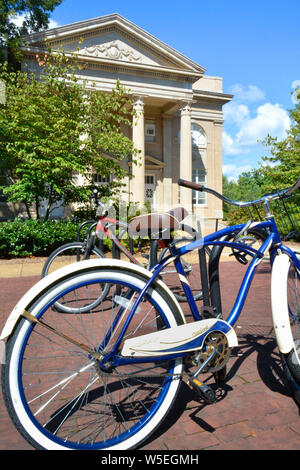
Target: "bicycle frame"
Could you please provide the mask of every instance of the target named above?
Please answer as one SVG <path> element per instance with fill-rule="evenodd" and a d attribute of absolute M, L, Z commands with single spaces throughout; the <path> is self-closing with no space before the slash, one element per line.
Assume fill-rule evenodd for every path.
<path fill-rule="evenodd" d="M 115 245 L 129 258 L 131 262 L 135 264 L 140 265 L 140 264 L 130 252 L 130 251 L 126 249 L 118 239 L 109 229 L 110 224 L 111 225 L 118 225 L 116 226 L 127 228 L 127 224 L 124 223 L 115 219 L 113 219 L 109 218 L 105 215 L 102 216 L 101 215 L 96 226 L 96 231 L 97 233 L 102 232 L 111 240 L 112 240 Z"/>
<path fill-rule="evenodd" d="M 181 283 L 185 292 L 194 321 L 198 321 L 202 319 L 187 280 L 180 260 L 180 256 L 200 248 L 211 245 L 220 245 L 235 248 L 249 255 L 253 258 L 244 276 L 234 305 L 226 321 L 230 327 L 234 326 L 240 315 L 246 299 L 253 278 L 257 267 L 266 253 L 270 250 L 270 262 L 272 263 L 277 250 L 280 250 L 292 258 L 300 273 L 300 263 L 297 257 L 289 248 L 283 245 L 273 216 L 267 220 L 255 224 L 255 228 L 268 230 L 269 235 L 258 250 L 242 243 L 220 240 L 221 238 L 241 231 L 245 228 L 247 224 L 242 224 L 231 226 L 192 242 L 180 248 L 170 245 L 171 254 L 151 269 L 153 275 L 139 294 L 126 320 L 118 339 L 115 344 L 113 350 L 109 355 L 109 359 L 112 359 L 114 366 L 137 362 L 156 362 L 173 359 L 186 356 L 182 353 L 146 358 L 114 358 L 129 325 L 141 300 L 160 273 L 168 263 L 174 262 Z M 118 318 L 120 317 L 121 313 L 119 313 Z"/>
<path fill-rule="evenodd" d="M 96 228 L 96 233 L 97 235 L 101 232 L 109 238 L 117 247 L 120 250 L 135 264 L 140 265 L 140 263 L 134 258 L 133 254 L 123 246 L 116 235 L 109 230 L 110 226 L 117 226 L 122 227 L 127 229 L 128 225 L 126 223 L 119 220 L 107 217 L 107 212 L 104 212 L 99 218 L 97 222 L 93 220 L 87 220 L 81 224 L 78 228 L 77 233 L 77 241 L 80 242 L 80 233 L 84 226 L 90 225 L 87 231 L 87 239 L 90 236 L 93 229 Z M 79 262 L 81 253 L 78 249 L 77 260 Z"/>

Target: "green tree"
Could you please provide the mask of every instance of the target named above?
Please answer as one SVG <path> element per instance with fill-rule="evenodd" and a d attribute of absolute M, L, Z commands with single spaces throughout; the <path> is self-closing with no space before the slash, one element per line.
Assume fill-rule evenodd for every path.
<path fill-rule="evenodd" d="M 120 190 L 120 179 L 128 173 L 119 165 L 121 160 L 138 154 L 131 140 L 125 137 L 121 130 L 122 125 L 131 125 L 133 111 L 126 91 L 118 83 L 111 93 L 103 93 L 92 89 L 77 79 L 76 74 L 77 68 L 76 57 L 67 58 L 62 51 L 54 54 L 50 51 L 43 57 L 37 57 L 41 69 L 38 75 L 29 73 L 8 71 L 7 64 L 0 66 L 0 78 L 6 85 L 6 104 L 0 104 L 0 174 L 3 192 L 7 194 L 9 202 L 24 202 L 30 218 L 30 207 L 34 206 L 39 218 L 41 201 L 47 201 L 46 219 L 50 216 L 50 211 L 58 201 L 63 199 L 65 204 L 86 201 L 93 186 L 93 172 L 106 177 L 113 175 L 113 182 L 109 187 L 109 193 Z M 79 175 L 85 180 L 82 184 L 78 184 Z"/>
<path fill-rule="evenodd" d="M 259 169 L 254 169 L 250 171 L 242 173 L 239 177 L 237 181 L 231 181 L 225 176 L 223 176 L 223 192 L 224 196 L 237 201 L 246 201 L 258 199 L 260 197 L 264 194 L 265 184 L 265 178 L 263 172 Z M 233 212 L 238 213 L 240 209 L 235 209 L 231 206 L 225 203 L 223 205 L 224 215 L 226 219 L 231 216 Z"/>
<path fill-rule="evenodd" d="M 61 4 L 62 0 L 0 0 L 0 50 L 5 47 L 8 51 L 9 59 L 12 61 L 21 43 L 21 36 L 31 32 L 37 32 L 46 29 L 49 23 L 49 16 L 58 5 Z M 21 26 L 16 25 L 13 20 L 17 15 L 24 15 L 23 21 Z"/>
<path fill-rule="evenodd" d="M 265 178 L 265 188 L 266 192 L 272 192 L 292 185 L 300 176 L 300 91 L 298 91 L 299 100 L 294 109 L 290 110 L 291 126 L 287 131 L 287 137 L 280 141 L 276 138 L 269 136 L 265 139 L 264 144 L 270 148 L 270 155 L 262 158 L 263 166 L 262 164 L 261 169 Z"/>

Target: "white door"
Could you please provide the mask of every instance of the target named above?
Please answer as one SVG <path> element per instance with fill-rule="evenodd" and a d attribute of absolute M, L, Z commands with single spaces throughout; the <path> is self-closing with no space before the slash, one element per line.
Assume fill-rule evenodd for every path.
<path fill-rule="evenodd" d="M 155 192 L 156 186 L 155 175 L 153 174 L 146 174 L 145 177 L 145 201 L 149 201 L 150 205 L 151 203 L 151 208 L 154 209 L 155 207 Z"/>

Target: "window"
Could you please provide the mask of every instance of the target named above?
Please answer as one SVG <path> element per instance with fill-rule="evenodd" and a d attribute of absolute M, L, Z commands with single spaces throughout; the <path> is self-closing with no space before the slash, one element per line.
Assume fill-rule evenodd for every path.
<path fill-rule="evenodd" d="M 192 181 L 198 184 L 206 184 L 206 151 L 207 142 L 206 135 L 202 127 L 197 124 L 193 123 L 192 126 Z M 201 192 L 197 191 L 193 191 L 192 196 L 192 203 L 195 205 L 201 205 L 206 204 L 206 193 Z"/>
<path fill-rule="evenodd" d="M 204 184 L 205 186 L 206 180 L 206 176 L 205 171 L 204 171 L 199 168 L 195 169 L 193 169 L 192 174 L 192 181 L 198 184 Z M 206 202 L 206 193 L 204 192 L 196 191 L 192 191 L 192 202 L 194 205 L 198 205 L 205 204 Z"/>
<path fill-rule="evenodd" d="M 98 185 L 110 183 L 110 177 L 106 177 L 99 174 L 93 174 L 93 182 Z"/>
<path fill-rule="evenodd" d="M 149 202 L 150 202 L 152 208 L 156 207 L 155 206 L 155 175 L 151 174 L 149 175 L 145 175 L 145 200 Z"/>
<path fill-rule="evenodd" d="M 192 146 L 198 148 L 206 148 L 207 141 L 206 140 L 206 135 L 202 127 L 197 124 L 193 123 L 191 126 L 192 142 Z"/>
<path fill-rule="evenodd" d="M 145 184 L 148 184 L 153 185 L 154 183 L 154 175 L 145 175 Z"/>
<path fill-rule="evenodd" d="M 155 142 L 156 129 L 155 124 L 156 123 L 150 122 L 146 122 L 145 125 L 145 141 L 148 142 Z"/>

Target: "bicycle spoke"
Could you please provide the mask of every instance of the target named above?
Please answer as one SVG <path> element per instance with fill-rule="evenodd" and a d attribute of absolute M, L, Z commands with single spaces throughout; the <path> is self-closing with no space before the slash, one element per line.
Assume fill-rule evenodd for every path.
<path fill-rule="evenodd" d="M 82 312 L 81 307 L 85 302 L 90 304 L 98 290 L 99 282 L 78 283 L 73 289 L 69 288 L 47 306 L 36 306 L 32 312 L 24 312 L 24 332 L 29 331 L 21 362 L 21 384 L 28 411 L 51 438 L 74 447 L 105 447 L 107 442 L 118 442 L 130 433 L 131 428 L 141 429 L 161 401 L 160 396 L 164 397 L 164 388 L 168 390 L 171 379 L 165 377 L 167 371 L 173 368 L 172 362 L 166 369 L 157 365 L 129 364 L 113 368 L 105 367 L 105 355 L 111 353 L 132 307 L 139 294 L 140 290 L 122 283 L 116 274 L 115 281 L 110 280 L 110 290 L 108 295 L 97 305 Z M 147 293 L 129 324 L 126 332 L 120 343 L 116 361 L 126 339 L 157 331 L 158 318 L 164 322 L 166 305 L 161 311 Z M 65 312 L 57 307 L 58 302 L 66 308 Z M 72 309 L 66 310 L 72 304 Z"/>

